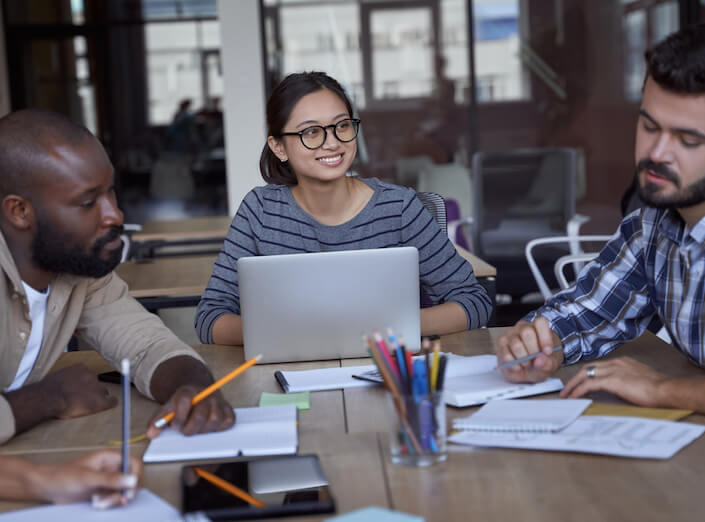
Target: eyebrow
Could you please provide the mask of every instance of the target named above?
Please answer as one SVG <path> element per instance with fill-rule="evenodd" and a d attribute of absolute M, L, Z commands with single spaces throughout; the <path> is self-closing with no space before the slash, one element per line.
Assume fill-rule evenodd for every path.
<path fill-rule="evenodd" d="M 700 131 L 696 129 L 688 128 L 680 128 L 676 127 L 674 128 L 669 128 L 669 130 L 676 133 L 689 135 L 699 139 L 700 140 L 705 141 L 705 134 Z M 661 128 L 661 126 L 648 112 L 643 109 L 639 109 L 639 114 L 653 124 Z"/>
<path fill-rule="evenodd" d="M 298 128 L 305 125 L 307 126 L 310 125 L 320 125 L 320 122 L 313 120 L 307 120 L 300 123 L 295 127 Z M 336 120 L 344 116 L 348 117 L 349 119 L 349 115 L 346 111 L 345 113 L 341 113 L 333 117 L 332 120 Z"/>

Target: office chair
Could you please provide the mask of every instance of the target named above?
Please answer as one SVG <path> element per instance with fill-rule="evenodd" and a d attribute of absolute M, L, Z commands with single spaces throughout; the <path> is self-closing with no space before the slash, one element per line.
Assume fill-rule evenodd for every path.
<path fill-rule="evenodd" d="M 605 235 L 572 235 L 568 236 L 556 236 L 532 239 L 525 246 L 525 257 L 535 281 L 545 300 L 551 297 L 557 291 L 550 289 L 536 261 L 534 254 L 534 248 L 541 246 L 551 244 L 563 243 L 571 245 L 577 245 L 570 254 L 563 255 L 554 260 L 553 273 L 561 290 L 567 288 L 571 285 L 565 276 L 564 269 L 569 264 L 573 266 L 575 276 L 579 273 L 584 263 L 591 261 L 599 254 L 599 250 L 591 250 L 587 252 L 582 250 L 582 244 L 589 243 L 606 243 L 613 236 Z"/>
<path fill-rule="evenodd" d="M 432 216 L 439 225 L 442 231 L 447 235 L 448 234 L 446 207 L 444 197 L 438 194 L 431 192 L 417 192 L 417 196 L 426 209 L 430 212 Z"/>
<path fill-rule="evenodd" d="M 525 257 L 525 249 L 527 242 L 534 238 L 571 235 L 578 235 L 580 226 L 589 218 L 575 214 L 575 192 L 578 157 L 577 150 L 569 148 L 535 148 L 490 152 L 479 152 L 474 155 L 472 168 L 473 206 L 472 245 L 476 255 L 497 267 L 497 293 L 507 294 L 513 297 L 520 297 L 538 290 Z M 552 268 L 554 260 L 567 252 L 565 248 L 553 246 L 536 257 L 536 263 L 542 268 Z M 556 286 L 552 274 L 548 284 Z"/>
<path fill-rule="evenodd" d="M 539 246 L 564 242 L 571 245 L 571 253 L 559 257 L 555 260 L 553 271 L 560 290 L 565 290 L 574 284 L 567 279 L 564 270 L 566 266 L 573 265 L 573 280 L 577 277 L 584 264 L 592 260 L 599 255 L 599 251 L 593 250 L 584 253 L 581 247 L 583 243 L 605 243 L 613 237 L 608 235 L 568 235 L 570 236 L 541 238 L 534 239 L 528 242 L 525 249 L 525 255 L 533 276 L 545 300 L 551 297 L 555 292 L 550 289 L 535 260 L 533 250 Z M 654 316 L 647 329 L 667 343 L 672 344 L 670 335 L 658 316 Z M 579 244 L 578 249 L 574 247 Z"/>

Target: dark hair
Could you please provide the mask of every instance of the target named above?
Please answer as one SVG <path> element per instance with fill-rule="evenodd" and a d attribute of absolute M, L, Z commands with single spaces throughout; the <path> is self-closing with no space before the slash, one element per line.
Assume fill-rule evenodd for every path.
<path fill-rule="evenodd" d="M 46 174 L 44 164 L 49 156 L 52 147 L 61 143 L 75 145 L 88 138 L 96 139 L 85 127 L 56 112 L 38 109 L 24 109 L 6 115 L 0 119 L 0 181 L 0 200 L 9 194 L 14 194 L 30 198 L 35 184 L 40 182 L 41 176 Z"/>
<path fill-rule="evenodd" d="M 686 27 L 672 34 L 645 52 L 647 67 L 645 82 L 650 76 L 661 88 L 675 93 L 686 94 L 705 94 L 705 24 L 698 24 Z"/>
<path fill-rule="evenodd" d="M 267 122 L 267 135 L 279 138 L 297 102 L 306 95 L 325 89 L 330 90 L 340 98 L 344 103 L 350 116 L 353 116 L 352 104 L 341 85 L 334 79 L 322 72 L 302 72 L 290 74 L 275 87 L 268 100 L 266 108 Z M 297 184 L 296 176 L 287 162 L 281 162 L 274 154 L 266 142 L 261 154 L 259 166 L 262 177 L 267 183 L 288 185 L 292 186 Z"/>

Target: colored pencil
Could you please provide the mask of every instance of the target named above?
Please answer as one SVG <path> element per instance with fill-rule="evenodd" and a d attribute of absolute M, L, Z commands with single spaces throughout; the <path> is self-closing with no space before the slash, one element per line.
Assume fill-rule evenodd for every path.
<path fill-rule="evenodd" d="M 194 396 L 191 402 L 193 406 L 207 397 L 227 383 L 257 363 L 263 356 L 260 354 L 244 363 L 220 379 L 216 381 Z M 172 420 L 174 416 L 174 412 L 172 411 L 154 423 L 155 427 L 162 428 Z"/>
<path fill-rule="evenodd" d="M 202 478 L 219 488 L 258 508 L 265 508 L 266 506 L 263 502 L 227 481 L 197 466 L 193 466 L 193 470 Z"/>

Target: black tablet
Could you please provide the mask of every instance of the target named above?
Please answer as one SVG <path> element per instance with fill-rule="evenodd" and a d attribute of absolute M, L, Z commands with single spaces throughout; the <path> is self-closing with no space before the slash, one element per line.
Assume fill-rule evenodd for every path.
<path fill-rule="evenodd" d="M 182 467 L 182 508 L 186 520 L 210 520 L 214 521 L 265 518 L 334 512 L 335 508 L 330 489 L 321 469 L 317 456 L 311 455 L 266 458 L 211 464 L 196 464 Z"/>

